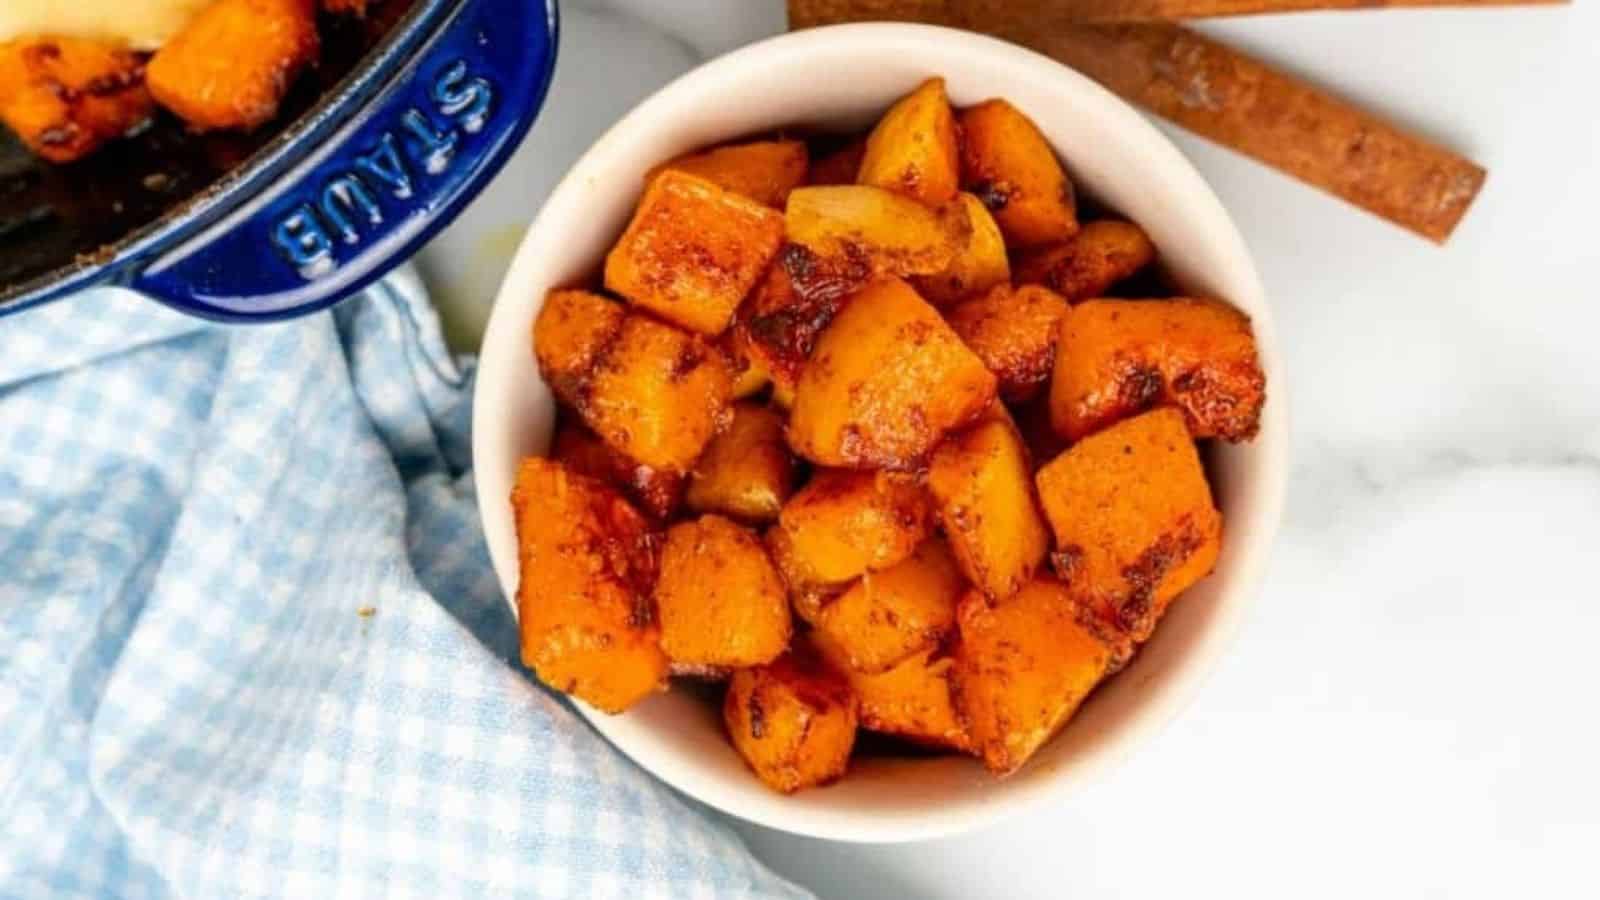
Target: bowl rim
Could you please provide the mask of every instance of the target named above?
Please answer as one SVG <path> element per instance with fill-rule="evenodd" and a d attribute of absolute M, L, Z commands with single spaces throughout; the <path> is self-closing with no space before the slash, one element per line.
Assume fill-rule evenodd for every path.
<path fill-rule="evenodd" d="M 573 699 L 572 705 L 621 753 L 676 790 L 725 813 L 778 831 L 846 842 L 890 843 L 941 838 L 979 829 L 1063 797 L 1120 764 L 1137 747 L 1148 744 L 1187 706 L 1235 635 L 1246 610 L 1260 592 L 1283 512 L 1289 465 L 1288 389 L 1269 300 L 1246 243 L 1215 192 L 1190 162 L 1164 134 L 1128 104 L 1078 72 L 1047 57 L 1008 42 L 962 30 L 919 24 L 875 22 L 828 26 L 779 35 L 746 46 L 696 67 L 646 98 L 608 130 L 569 169 L 530 224 L 497 293 L 480 352 L 480 362 L 490 359 L 495 335 L 512 330 L 526 336 L 532 322 L 512 321 L 510 297 L 537 279 L 548 232 L 555 234 L 550 211 L 569 208 L 571 196 L 589 188 L 591 163 L 656 130 L 663 115 L 745 69 L 839 50 L 852 42 L 860 52 L 884 52 L 900 44 L 985 56 L 985 65 L 1029 72 L 1037 78 L 1056 80 L 1095 107 L 1093 118 L 1125 133 L 1172 173 L 1168 188 L 1190 194 L 1205 218 L 1188 227 L 1205 231 L 1236 267 L 1254 302 L 1249 303 L 1260 359 L 1271 389 L 1256 444 L 1262 458 L 1256 469 L 1255 518 L 1259 526 L 1234 565 L 1236 584 L 1219 602 L 1197 641 L 1164 678 L 1163 688 L 1146 697 L 1120 730 L 1030 790 L 1006 792 L 985 803 L 932 804 L 915 815 L 874 817 L 851 811 L 752 809 L 713 778 L 667 753 L 645 759 L 617 736 L 619 720 Z M 473 454 L 475 471 L 487 454 L 488 423 L 497 415 L 486 378 L 475 385 Z M 475 478 L 480 519 L 487 537 L 491 526 L 485 512 L 506 498 L 489 494 L 487 478 Z M 507 602 L 516 616 L 516 582 L 499 578 Z M 514 549 L 508 566 L 496 557 L 496 574 L 515 570 Z"/>

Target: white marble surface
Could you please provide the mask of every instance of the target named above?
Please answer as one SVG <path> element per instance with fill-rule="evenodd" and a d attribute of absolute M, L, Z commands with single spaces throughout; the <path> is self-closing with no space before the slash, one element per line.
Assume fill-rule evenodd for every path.
<path fill-rule="evenodd" d="M 743 826 L 751 845 L 776 869 L 828 897 L 1317 897 L 1600 897 L 1600 392 L 1600 6 L 1582 3 L 1559 9 L 1344 13 L 1240 20 L 1206 26 L 1463 149 L 1491 169 L 1488 187 L 1449 247 L 1438 249 L 1240 158 L 1169 128 L 1234 213 L 1274 297 L 1291 371 L 1297 455 L 1289 510 L 1270 582 L 1234 650 L 1192 708 L 1106 782 L 1053 807 L 959 840 L 888 847 L 836 845 Z M 464 220 L 423 255 L 462 342 L 481 324 L 514 237 L 566 164 L 638 97 L 694 62 L 782 28 L 781 0 L 569 0 L 554 101 L 514 166 Z"/>

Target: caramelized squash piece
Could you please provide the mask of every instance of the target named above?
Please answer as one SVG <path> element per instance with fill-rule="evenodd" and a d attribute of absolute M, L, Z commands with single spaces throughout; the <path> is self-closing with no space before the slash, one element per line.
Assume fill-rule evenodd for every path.
<path fill-rule="evenodd" d="M 1038 246 L 1068 239 L 1078 231 L 1074 190 L 1053 150 L 1032 121 L 1004 99 L 992 99 L 963 111 L 959 118 L 962 134 L 962 189 L 976 195 L 992 213 L 1012 249 Z"/>
<path fill-rule="evenodd" d="M 746 523 L 766 523 L 775 521 L 793 490 L 795 474 L 793 461 L 784 438 L 783 417 L 771 409 L 752 403 L 740 403 L 734 406 L 731 422 L 727 429 L 712 440 L 692 472 L 687 497 L 689 508 L 702 513 L 720 513 Z"/>
<path fill-rule="evenodd" d="M 281 101 L 300 72 L 317 61 L 320 48 L 316 20 L 316 0 L 214 0 L 157 51 L 146 70 L 149 87 L 157 102 L 198 131 L 230 129 L 251 130 L 275 118 Z"/>
<path fill-rule="evenodd" d="M 783 218 L 774 210 L 701 177 L 670 168 L 650 181 L 628 228 L 607 257 L 604 274 L 605 288 L 673 323 L 707 335 L 718 335 L 728 326 L 740 302 L 753 287 L 777 252 L 783 233 Z"/>
<path fill-rule="evenodd" d="M 724 517 L 711 515 L 679 523 L 668 530 L 660 559 L 660 573 L 653 593 L 661 630 L 661 648 L 674 665 L 708 669 L 748 667 L 772 661 L 787 648 L 791 633 L 791 614 L 784 586 L 757 536 Z"/>
<path fill-rule="evenodd" d="M 610 713 L 620 712 L 664 686 L 668 668 L 648 599 L 657 568 L 645 519 L 611 488 L 549 460 L 531 457 L 521 464 L 512 497 L 519 544 L 520 581 L 517 595 L 523 660 L 544 683 Z"/>
<path fill-rule="evenodd" d="M 563 420 L 558 428 L 549 455 L 576 473 L 596 479 L 622 491 L 631 502 L 658 520 L 665 521 L 677 512 L 684 498 L 685 478 L 680 474 L 657 470 L 638 462 L 609 446 L 578 422 Z"/>
<path fill-rule="evenodd" d="M 783 508 L 777 525 L 769 532 L 768 541 L 793 598 L 799 595 L 826 596 L 867 571 L 883 570 L 909 557 L 931 530 L 931 502 L 925 490 L 912 478 L 891 473 L 821 469 Z M 812 620 L 806 607 L 796 606 L 805 618 Z"/>
<path fill-rule="evenodd" d="M 883 672 L 918 652 L 934 649 L 953 627 L 956 603 L 966 586 L 945 541 L 934 538 L 924 541 L 910 557 L 882 571 L 866 573 L 846 591 L 820 609 L 811 635 L 828 658 L 851 670 L 870 674 Z"/>
<path fill-rule="evenodd" d="M 679 171 L 705 179 L 723 188 L 767 206 L 782 210 L 790 191 L 805 181 L 808 165 L 808 150 L 803 142 L 791 140 L 774 140 L 723 146 L 677 158 L 659 166 L 647 175 L 647 181 L 666 170 Z"/>
<path fill-rule="evenodd" d="M 818 157 L 814 155 L 804 183 L 808 186 L 834 186 L 855 184 L 866 152 L 866 137 L 859 137 L 849 141 L 837 149 Z"/>
<path fill-rule="evenodd" d="M 866 185 L 798 188 L 790 193 L 784 219 L 786 240 L 802 245 L 837 268 L 854 269 L 865 275 L 926 275 L 944 271 L 970 239 L 971 223 L 960 210 L 944 213 L 885 189 Z"/>
<path fill-rule="evenodd" d="M 50 162 L 65 163 L 80 159 L 149 119 L 154 106 L 144 81 L 144 64 L 137 55 L 113 45 L 63 36 L 0 42 L 0 119 L 34 153 Z"/>
<path fill-rule="evenodd" d="M 1035 500 L 1029 456 L 1014 426 L 1007 420 L 991 419 L 947 438 L 933 455 L 927 484 L 962 573 L 992 599 L 1009 596 L 1030 580 L 1049 549 L 1049 536 Z"/>
<path fill-rule="evenodd" d="M 1194 437 L 1219 437 L 1231 441 L 1249 440 L 1256 434 L 1265 397 L 1265 383 L 1248 317 L 1220 303 L 1182 298 L 1162 301 L 1097 300 L 1078 305 L 1063 322 L 1050 394 L 1052 424 L 1060 434 L 1072 441 L 1158 404 L 1180 409 Z"/>
<path fill-rule="evenodd" d="M 892 106 L 869 135 L 857 178 L 859 183 L 891 190 L 927 205 L 935 206 L 948 202 L 955 196 L 960 178 L 960 171 L 955 118 L 946 95 L 944 79 L 935 77 L 924 81 L 919 87 Z"/>
<path fill-rule="evenodd" d="M 754 366 L 765 370 L 777 394 L 791 394 L 820 334 L 851 294 L 860 289 L 866 270 L 840 269 L 797 244 L 784 244 L 777 259 L 741 307 L 729 338 L 740 353 L 749 358 Z"/>
<path fill-rule="evenodd" d="M 720 351 L 698 337 L 584 292 L 555 290 L 547 300 L 534 326 L 535 349 L 542 375 L 555 391 L 606 444 L 626 457 L 663 474 L 687 473 L 712 437 L 728 423 L 732 381 L 727 361 Z"/>
<path fill-rule="evenodd" d="M 1100 296 L 1114 284 L 1131 276 L 1150 263 L 1155 258 L 1155 248 L 1142 229 L 1129 221 L 1103 220 L 1085 224 L 1079 232 L 1064 243 L 1043 248 L 1018 260 L 1017 283 L 1044 285 L 1072 303 Z"/>
<path fill-rule="evenodd" d="M 798 382 L 788 433 L 790 444 L 799 454 L 821 465 L 909 470 L 919 467 L 944 433 L 975 419 L 996 397 L 997 381 L 932 307 L 900 279 L 888 278 L 874 282 L 847 303 L 822 335 Z"/>
<path fill-rule="evenodd" d="M 1009 402 L 1026 402 L 1039 393 L 1048 380 L 1055 362 L 1060 323 L 1071 309 L 1065 300 L 1046 289 L 1036 286 L 1012 287 L 1000 284 L 984 296 L 960 304 L 947 314 L 952 328 L 998 379 L 1001 396 Z"/>
<path fill-rule="evenodd" d="M 1006 248 L 1002 234 L 986 207 L 973 194 L 958 194 L 953 204 L 942 212 L 946 215 L 965 215 L 971 227 L 968 239 L 945 269 L 939 273 L 912 278 L 912 283 L 921 295 L 932 304 L 942 308 L 984 293 L 994 287 L 1010 283 L 1010 271 Z"/>
<path fill-rule="evenodd" d="M 968 592 L 958 604 L 959 637 L 951 679 L 954 701 L 988 770 L 1003 775 L 1016 771 L 1068 721 L 1109 668 L 1110 650 L 1076 620 L 1072 600 L 1065 586 L 1043 577 L 1029 583 L 1013 596 L 992 603 L 977 591 Z"/>
<path fill-rule="evenodd" d="M 768 786 L 784 794 L 834 781 L 845 773 L 856 735 L 857 719 L 855 699 L 846 680 L 801 641 L 793 649 L 770 664 L 736 671 L 730 680 L 723 704 L 724 723 L 735 747 L 752 771 Z"/>
<path fill-rule="evenodd" d="M 914 654 L 885 672 L 873 674 L 842 670 L 857 698 L 859 723 L 862 728 L 903 738 L 927 747 L 969 753 L 973 748 L 965 726 L 956 713 L 952 700 L 950 679 L 955 660 L 937 648 Z"/>
<path fill-rule="evenodd" d="M 1138 642 L 1147 639 L 1173 599 L 1212 570 L 1221 549 L 1222 517 L 1216 508 L 1196 449 L 1180 413 L 1167 407 L 1121 422 L 1080 441 L 1035 474 L 1040 498 L 1059 550 L 1053 559 L 1060 577 L 1086 596 L 1098 615 Z"/>

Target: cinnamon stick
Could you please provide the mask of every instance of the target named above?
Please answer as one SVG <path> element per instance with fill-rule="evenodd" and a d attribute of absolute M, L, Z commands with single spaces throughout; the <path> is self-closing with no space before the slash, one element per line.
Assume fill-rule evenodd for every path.
<path fill-rule="evenodd" d="M 1485 170 L 1464 158 L 1211 39 L 1172 24 L 1089 26 L 1046 24 L 1017 11 L 1027 4 L 987 0 L 992 12 L 977 29 L 1031 48 L 1080 71 L 1125 99 L 1436 242 L 1445 242 L 1486 180 Z M 884 18 L 961 26 L 963 22 L 929 9 L 953 5 L 935 0 L 790 0 L 792 24 Z"/>
<path fill-rule="evenodd" d="M 891 20 L 928 22 L 980 30 L 996 17 L 1025 18 L 1037 24 L 1113 24 L 1168 21 L 1215 17 L 1317 11 L 1368 10 L 1390 8 L 1475 8 L 1505 6 L 1565 5 L 1570 0 L 790 0 L 790 25 L 795 29 L 845 21 Z"/>

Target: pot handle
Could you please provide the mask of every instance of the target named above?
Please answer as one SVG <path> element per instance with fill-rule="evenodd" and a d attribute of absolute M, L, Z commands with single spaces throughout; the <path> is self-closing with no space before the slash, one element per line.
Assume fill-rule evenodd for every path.
<path fill-rule="evenodd" d="M 125 283 L 133 289 L 193 315 L 238 322 L 279 320 L 323 309 L 356 292 L 408 258 L 482 189 L 516 148 L 541 107 L 553 73 L 557 33 L 555 0 L 462 0 L 451 17 L 354 115 L 250 200 L 173 249 L 139 267 Z"/>

